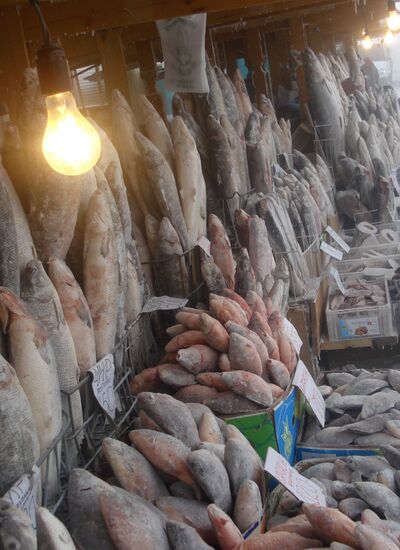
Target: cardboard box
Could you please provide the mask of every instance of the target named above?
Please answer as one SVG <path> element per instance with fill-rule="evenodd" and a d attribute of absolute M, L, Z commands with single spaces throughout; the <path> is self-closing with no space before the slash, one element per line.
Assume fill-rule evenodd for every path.
<path fill-rule="evenodd" d="M 247 413 L 239 415 L 224 417 L 224 420 L 229 424 L 235 425 L 248 440 L 259 455 L 264 463 L 268 448 L 272 447 L 288 460 L 289 464 L 294 464 L 295 460 L 296 443 L 300 429 L 304 406 L 303 399 L 298 389 L 293 387 L 287 392 L 286 392 L 273 408 L 258 411 L 254 413 Z"/>

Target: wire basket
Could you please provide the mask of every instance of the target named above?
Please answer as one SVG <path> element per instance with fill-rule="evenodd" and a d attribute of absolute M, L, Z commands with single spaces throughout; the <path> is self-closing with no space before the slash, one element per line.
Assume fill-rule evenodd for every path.
<path fill-rule="evenodd" d="M 71 429 L 65 439 L 64 451 L 63 455 L 68 473 L 73 467 L 96 468 L 95 461 L 101 450 L 101 442 L 104 437 L 120 437 L 131 427 L 135 414 L 136 398 L 130 393 L 129 381 L 136 374 L 154 362 L 159 352 L 151 328 L 151 314 L 142 314 L 128 327 L 120 341 L 116 345 L 112 353 L 116 364 L 122 364 L 120 368 L 116 367 L 114 382 L 114 391 L 116 399 L 116 414 L 115 419 L 111 419 L 101 407 L 94 396 L 92 386 L 92 377 L 89 373 L 71 392 L 64 392 L 68 400 Z M 73 396 L 76 392 L 80 393 L 83 406 L 83 422 L 81 426 L 75 426 L 73 422 L 72 408 Z"/>

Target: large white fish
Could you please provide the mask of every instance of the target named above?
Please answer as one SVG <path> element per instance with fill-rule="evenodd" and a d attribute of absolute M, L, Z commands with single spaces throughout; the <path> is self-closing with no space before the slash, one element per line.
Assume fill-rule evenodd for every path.
<path fill-rule="evenodd" d="M 117 300 L 118 286 L 118 263 L 114 228 L 110 210 L 105 193 L 99 190 L 93 194 L 87 209 L 87 220 L 84 239 L 84 290 L 92 317 L 95 334 L 97 359 L 101 359 L 113 349 L 116 335 L 118 308 Z"/>
<path fill-rule="evenodd" d="M 17 374 L 19 380 L 32 408 L 32 412 L 38 435 L 41 453 L 45 452 L 53 443 L 55 438 L 59 435 L 62 426 L 61 399 L 57 368 L 53 360 L 45 333 L 31 315 L 26 305 L 8 289 L 0 286 L 0 315 L 3 329 L 8 335 L 10 354 L 10 360 Z M 57 491 L 57 475 L 56 458 L 53 452 L 49 460 L 48 494 L 50 501 L 55 498 Z M 45 473 L 43 468 L 42 479 Z"/>
<path fill-rule="evenodd" d="M 187 229 L 180 202 L 177 188 L 174 176 L 167 162 L 164 157 L 156 147 L 144 136 L 140 132 L 136 132 L 136 138 L 144 163 L 147 176 L 155 195 L 160 209 L 163 215 L 169 218 L 179 237 L 184 251 L 188 250 L 188 243 L 189 241 Z"/>
<path fill-rule="evenodd" d="M 79 372 L 74 343 L 63 313 L 62 307 L 57 292 L 39 260 L 31 260 L 21 274 L 21 297 L 34 317 L 46 331 L 57 368 L 60 390 L 69 394 L 69 398 L 65 393 L 61 393 L 62 407 L 70 421 L 69 434 L 73 434 L 81 428 L 83 423 L 83 418 L 81 398 L 77 385 L 79 380 Z M 70 458 L 76 457 L 78 450 L 74 441 L 71 441 L 70 450 Z M 75 443 L 80 444 L 83 435 L 79 433 Z"/>
<path fill-rule="evenodd" d="M 0 492 L 2 496 L 24 473 L 30 472 L 34 463 L 38 460 L 40 452 L 38 436 L 30 404 L 14 370 L 0 354 L 0 431 L 1 435 L 0 442 Z"/>
<path fill-rule="evenodd" d="M 86 299 L 80 287 L 74 277 L 71 271 L 62 260 L 52 257 L 49 261 L 49 276 L 59 296 L 65 319 L 67 323 L 73 339 L 77 360 L 81 375 L 84 375 L 87 370 L 95 365 L 96 361 L 96 351 L 95 338 L 92 319 Z"/>
<path fill-rule="evenodd" d="M 175 172 L 175 167 L 174 150 L 170 134 L 165 123 L 150 101 L 142 94 L 140 100 L 143 111 L 146 137 L 156 146 L 166 159 L 172 171 Z"/>
<path fill-rule="evenodd" d="M 180 115 L 173 118 L 172 127 L 172 135 L 175 152 L 176 168 L 176 176 L 181 202 L 183 213 L 185 219 L 189 237 L 189 247 L 193 247 L 201 236 L 205 235 L 206 223 L 206 186 L 202 171 L 201 162 L 195 142 L 184 122 Z"/>

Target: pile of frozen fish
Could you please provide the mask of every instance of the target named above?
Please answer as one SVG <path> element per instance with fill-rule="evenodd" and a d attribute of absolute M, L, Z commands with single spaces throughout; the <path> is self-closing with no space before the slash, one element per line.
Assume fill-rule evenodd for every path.
<path fill-rule="evenodd" d="M 344 282 L 345 294 L 337 290 L 329 297 L 330 302 L 329 306 L 331 310 L 341 310 L 385 305 L 387 301 L 385 283 L 377 281 L 371 282 L 366 280 L 356 279 L 354 280 L 347 280 Z"/>
<path fill-rule="evenodd" d="M 289 492 L 279 486 L 275 491 L 279 496 L 273 517 L 268 521 L 268 533 L 273 534 L 283 543 L 293 542 L 284 548 L 296 550 L 302 548 L 329 548 L 333 550 L 370 550 L 375 549 L 396 550 L 400 548 L 400 501 L 398 484 L 400 463 L 400 452 L 390 446 L 381 448 L 384 456 L 354 456 L 323 460 L 307 460 L 299 463 L 296 467 L 304 476 L 319 486 L 325 495 L 327 508 L 311 504 L 302 504 Z M 271 546 L 271 548 L 278 548 L 283 546 Z"/>
<path fill-rule="evenodd" d="M 44 160 L 40 145 L 46 122 L 44 99 L 40 94 L 36 72 L 30 69 L 25 72 L 19 123 L 20 141 L 17 127 L 5 122 L 1 127 L 2 163 L 0 167 L 1 220 L 0 225 L 0 309 L 3 333 L 0 343 L 2 379 L 10 380 L 10 384 L 2 384 L 0 390 L 2 402 L 11 402 L 13 413 L 1 415 L 1 432 L 11 434 L 10 439 L 2 437 L 0 453 L 1 495 L 24 473 L 29 472 L 36 459 L 48 450 L 62 429 L 62 410 L 70 421 L 69 435 L 83 427 L 82 399 L 76 384 L 97 361 L 112 351 L 126 329 L 140 314 L 145 293 L 144 277 L 131 231 L 131 218 L 118 153 L 102 131 L 102 154 L 97 167 L 82 176 L 69 177 L 53 172 Z M 49 469 L 50 475 L 49 486 L 56 487 L 56 462 L 54 457 Z M 70 457 L 76 457 L 77 451 L 75 442 L 71 441 Z M 26 215 L 16 189 L 24 200 Z"/>
<path fill-rule="evenodd" d="M 304 64 L 310 99 L 310 106 L 319 137 L 330 152 L 331 160 L 334 165 L 337 178 L 336 203 L 339 211 L 354 221 L 387 221 L 393 208 L 393 194 L 389 180 L 391 171 L 400 163 L 400 123 L 399 108 L 394 90 L 371 86 L 366 89 L 360 59 L 353 45 L 348 45 L 345 54 L 336 56 L 329 54 L 315 53 L 308 47 L 304 53 Z M 354 87 L 354 92 L 347 96 L 341 84 L 345 81 Z"/>
<path fill-rule="evenodd" d="M 215 417 L 207 407 L 197 404 L 185 404 L 165 394 L 144 393 L 139 396 L 140 422 L 143 427 L 128 433 L 131 445 L 107 437 L 102 444 L 103 453 L 112 471 L 115 487 L 85 471 L 78 469 L 73 470 L 69 479 L 68 496 L 71 535 L 79 548 L 104 550 L 119 549 L 153 549 L 178 550 L 220 548 L 238 548 L 243 541 L 242 533 L 261 519 L 264 499 L 264 474 L 261 459 L 241 433 L 234 427 Z"/>
<path fill-rule="evenodd" d="M 144 370 L 133 378 L 130 384 L 131 391 L 140 398 L 141 392 L 160 391 L 172 394 L 181 401 L 205 404 L 218 414 L 225 415 L 249 412 L 272 406 L 289 385 L 291 375 L 297 363 L 297 357 L 293 346 L 285 331 L 282 316 L 276 311 L 269 314 L 261 298 L 255 292 L 249 292 L 246 300 L 231 290 L 225 289 L 219 294 L 209 294 L 209 309 L 182 308 L 176 315 L 177 324 L 167 329 L 171 339 L 165 347 L 166 353 L 159 365 Z"/>
<path fill-rule="evenodd" d="M 370 372 L 362 370 L 352 374 L 347 372 L 331 373 L 326 374 L 327 384 L 319 387 L 321 393 L 325 399 L 327 423 L 322 431 L 314 418 L 308 419 L 306 432 L 304 438 L 304 443 L 332 446 L 342 446 L 353 445 L 378 448 L 384 445 L 400 446 L 400 372 L 396 370 L 389 370 L 385 372 Z"/>
<path fill-rule="evenodd" d="M 333 193 L 334 183 L 330 170 L 321 157 L 317 155 L 315 167 L 305 156 L 293 151 L 289 123 L 282 119 L 278 122 L 272 103 L 262 94 L 258 106 L 252 105 L 239 70 L 235 72 L 232 82 L 218 67 L 212 67 L 208 64 L 207 69 L 210 91 L 206 97 L 194 94 L 173 97 L 174 112 L 183 118 L 196 143 L 200 156 L 207 192 L 207 210 L 223 219 L 223 200 L 227 206 L 231 219 L 240 215 L 243 211 L 252 216 L 257 214 L 265 221 L 271 246 L 275 254 L 285 259 L 292 275 L 291 286 L 292 295 L 301 295 L 309 278 L 307 267 L 302 257 L 302 252 L 317 241 L 330 216 L 335 212 Z"/>

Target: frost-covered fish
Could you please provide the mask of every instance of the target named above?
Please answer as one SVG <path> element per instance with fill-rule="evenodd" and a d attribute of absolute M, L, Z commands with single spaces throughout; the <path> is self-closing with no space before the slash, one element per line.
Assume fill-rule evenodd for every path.
<path fill-rule="evenodd" d="M 173 144 L 168 129 L 160 115 L 149 100 L 144 95 L 140 95 L 140 102 L 144 118 L 145 132 L 147 137 L 160 151 L 167 161 L 172 171 L 175 172 L 175 161 Z"/>
<path fill-rule="evenodd" d="M 165 293 L 170 296 L 183 297 L 188 295 L 189 291 L 189 280 L 181 243 L 178 235 L 172 224 L 168 218 L 164 217 L 161 222 L 160 226 L 157 251 L 157 258 L 159 265 L 156 274 L 158 280 L 159 288 Z"/>
<path fill-rule="evenodd" d="M 31 406 L 13 368 L 8 363 L 4 358 L 0 355 L 0 430 L 1 434 L 0 445 L 0 492 L 2 496 L 23 474 L 31 471 L 33 464 L 39 459 L 39 442 L 36 427 L 34 423 Z"/>
<path fill-rule="evenodd" d="M 172 224 L 179 236 L 183 248 L 186 252 L 189 242 L 188 233 L 180 202 L 174 175 L 165 159 L 158 149 L 143 135 L 137 132 L 136 137 L 139 149 L 142 156 L 147 176 L 154 193 L 160 209 L 163 215 L 169 218 Z"/>
<path fill-rule="evenodd" d="M 201 165 L 201 161 L 196 146 L 195 142 L 181 117 L 178 116 L 173 118 L 172 127 L 172 135 L 175 154 L 176 170 L 176 179 L 189 238 L 189 247 L 193 247 L 201 236 L 206 235 L 206 188 Z"/>
<path fill-rule="evenodd" d="M 89 368 L 94 366 L 96 362 L 96 355 L 95 338 L 92 319 L 86 299 L 81 289 L 70 270 L 63 261 L 53 257 L 49 259 L 49 276 L 59 296 L 65 319 L 67 323 L 73 339 L 78 365 L 82 376 Z"/>
<path fill-rule="evenodd" d="M 116 334 L 118 309 L 117 304 L 118 282 L 118 269 L 116 245 L 112 218 L 105 194 L 98 190 L 92 197 L 88 206 L 84 245 L 84 290 L 92 317 L 95 334 L 97 359 L 100 359 L 113 350 Z"/>

